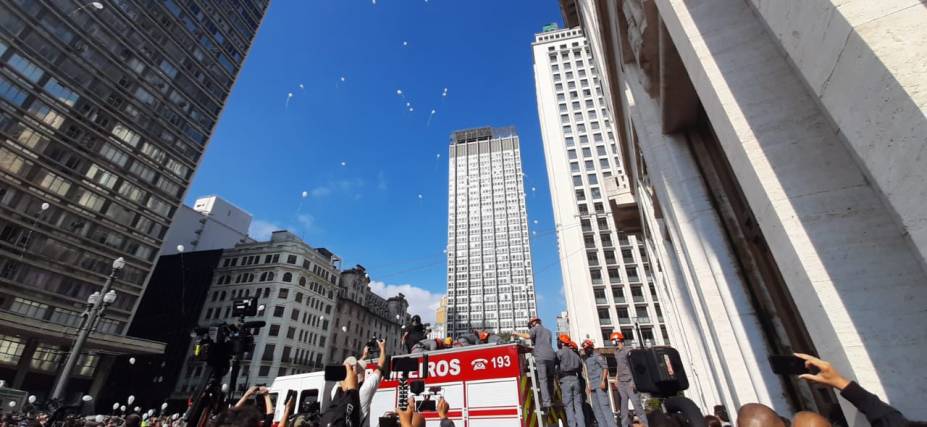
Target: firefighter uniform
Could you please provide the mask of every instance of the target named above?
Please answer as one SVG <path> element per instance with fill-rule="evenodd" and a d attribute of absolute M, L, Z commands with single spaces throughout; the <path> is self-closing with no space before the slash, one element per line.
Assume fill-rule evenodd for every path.
<path fill-rule="evenodd" d="M 620 405 L 621 421 L 623 427 L 627 427 L 631 425 L 631 420 L 629 416 L 629 401 L 633 400 L 634 406 L 643 425 L 648 427 L 648 424 L 640 396 L 634 384 L 630 362 L 628 356 L 630 349 L 626 347 L 616 350 L 615 356 L 617 365 L 616 374 Z"/>
<path fill-rule="evenodd" d="M 568 427 L 584 427 L 584 418 L 583 403 L 580 376 L 582 369 L 582 361 L 575 351 L 564 345 L 557 351 L 558 367 L 558 373 L 561 390 L 562 400 L 567 417 Z"/>
<path fill-rule="evenodd" d="M 600 354 L 592 352 L 585 360 L 586 371 L 588 376 L 588 385 L 591 389 L 590 404 L 599 427 L 616 427 L 615 417 L 611 406 L 607 388 L 604 391 L 600 386 L 603 380 L 603 376 L 607 376 L 607 363 L 605 357 Z"/>
<path fill-rule="evenodd" d="M 538 373 L 538 379 L 541 390 L 541 406 L 546 409 L 552 406 L 551 389 L 552 391 L 551 382 L 552 378 L 555 374 L 554 369 L 556 357 L 551 344 L 552 337 L 550 330 L 546 329 L 537 319 L 533 319 L 528 335 L 531 340 L 533 345 L 532 354 L 536 361 Z"/>

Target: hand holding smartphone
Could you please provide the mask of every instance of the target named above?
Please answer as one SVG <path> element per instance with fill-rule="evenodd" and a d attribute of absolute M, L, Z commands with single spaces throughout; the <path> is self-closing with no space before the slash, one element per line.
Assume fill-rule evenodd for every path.
<path fill-rule="evenodd" d="M 778 375 L 785 375 L 794 376 L 806 374 L 816 374 L 821 371 L 814 365 L 806 366 L 806 361 L 794 355 L 773 355 L 768 358 L 773 372 Z"/>

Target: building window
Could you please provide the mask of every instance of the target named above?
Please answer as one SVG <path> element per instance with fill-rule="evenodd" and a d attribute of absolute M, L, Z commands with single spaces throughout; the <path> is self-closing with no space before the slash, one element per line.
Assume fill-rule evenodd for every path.
<path fill-rule="evenodd" d="M 287 259 L 287 263 L 290 264 L 296 264 L 297 260 L 297 256 L 295 255 L 288 255 Z"/>
<path fill-rule="evenodd" d="M 292 273 L 288 272 L 282 276 L 282 281 L 285 282 L 292 282 Z"/>
<path fill-rule="evenodd" d="M 272 324 L 269 329 L 268 334 L 269 336 L 274 337 L 278 336 L 279 335 L 280 325 L 278 324 Z"/>
<path fill-rule="evenodd" d="M 280 299 L 284 299 L 284 300 L 288 298 L 288 289 L 284 288 L 280 288 L 278 292 L 278 298 Z"/>
<path fill-rule="evenodd" d="M 273 361 L 274 359 L 275 344 L 266 344 L 262 358 L 263 361 Z"/>
<path fill-rule="evenodd" d="M 282 306 L 275 306 L 273 314 L 273 317 L 278 317 L 282 318 L 283 317 L 285 308 Z"/>

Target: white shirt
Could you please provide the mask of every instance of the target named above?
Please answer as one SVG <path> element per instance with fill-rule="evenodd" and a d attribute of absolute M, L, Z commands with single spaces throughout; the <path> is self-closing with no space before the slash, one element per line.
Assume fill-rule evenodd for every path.
<path fill-rule="evenodd" d="M 377 369 L 367 376 L 361 385 L 358 392 L 361 409 L 361 416 L 364 420 L 364 425 L 369 425 L 369 412 L 372 400 L 381 380 L 381 371 Z"/>

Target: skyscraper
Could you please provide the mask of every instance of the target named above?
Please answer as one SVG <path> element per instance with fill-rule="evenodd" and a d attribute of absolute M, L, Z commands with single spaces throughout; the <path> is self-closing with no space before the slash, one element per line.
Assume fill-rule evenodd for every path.
<path fill-rule="evenodd" d="M 639 224 L 617 224 L 613 212 L 627 208 L 624 201 L 630 193 L 615 140 L 615 134 L 607 112 L 596 68 L 593 63 L 585 37 L 580 29 L 558 29 L 554 27 L 536 35 L 533 50 L 538 109 L 556 225 L 570 333 L 574 337 L 591 338 L 599 344 L 606 342 L 613 331 L 620 330 L 631 341 L 663 344 L 668 341 L 660 302 L 652 279 L 649 257 L 641 241 Z M 635 323 L 639 324 L 641 337 L 637 337 Z"/>
<path fill-rule="evenodd" d="M 71 389 L 95 392 L 104 382 L 102 374 L 89 385 L 95 371 L 106 371 L 113 354 L 159 352 L 163 344 L 125 337 L 128 323 L 133 316 L 165 233 L 196 169 L 231 88 L 267 8 L 267 0 L 220 2 L 201 0 L 144 2 L 137 0 L 106 2 L 72 1 L 5 1 L 0 1 L 0 150 L 0 349 L 0 375 L 15 387 L 43 390 L 64 359 L 88 298 L 107 279 L 114 259 L 124 257 L 127 264 L 113 286 L 117 294 L 78 363 Z"/>
<path fill-rule="evenodd" d="M 458 131 L 451 134 L 449 152 L 448 246 L 448 288 L 447 335 L 454 337 L 471 331 L 475 328 L 483 328 L 498 332 L 526 331 L 528 321 L 537 314 L 521 163 L 519 139 L 513 128 L 493 128 L 485 127 Z"/>

